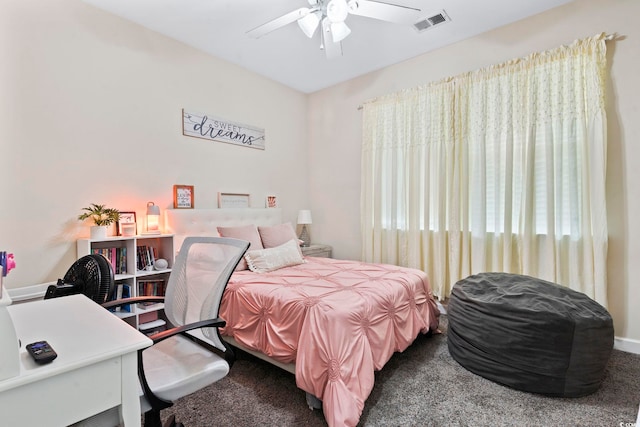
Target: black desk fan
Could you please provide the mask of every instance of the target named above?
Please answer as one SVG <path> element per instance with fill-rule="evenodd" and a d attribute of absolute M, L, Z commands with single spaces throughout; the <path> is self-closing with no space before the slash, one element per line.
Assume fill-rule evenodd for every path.
<path fill-rule="evenodd" d="M 47 289 L 44 299 L 47 299 L 81 293 L 99 304 L 103 304 L 112 294 L 115 287 L 114 282 L 114 273 L 112 265 L 104 256 L 97 254 L 90 254 L 82 257 L 75 261 L 66 273 L 63 279 L 59 279 L 55 285 L 50 285 Z"/>

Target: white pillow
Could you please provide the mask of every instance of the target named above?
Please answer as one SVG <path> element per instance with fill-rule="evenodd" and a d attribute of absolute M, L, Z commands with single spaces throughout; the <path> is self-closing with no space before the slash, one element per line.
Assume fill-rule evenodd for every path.
<path fill-rule="evenodd" d="M 263 273 L 273 271 L 285 267 L 301 264 L 305 262 L 300 252 L 296 239 L 293 239 L 281 245 L 273 248 L 247 251 L 245 255 L 245 259 L 250 270 L 257 273 Z"/>

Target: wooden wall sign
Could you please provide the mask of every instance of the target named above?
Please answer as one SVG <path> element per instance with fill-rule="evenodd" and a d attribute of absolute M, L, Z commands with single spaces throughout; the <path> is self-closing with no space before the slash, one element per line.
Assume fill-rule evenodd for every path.
<path fill-rule="evenodd" d="M 183 135 L 233 144 L 251 148 L 261 149 L 265 150 L 265 134 L 264 129 L 256 128 L 248 125 L 236 123 L 202 113 L 194 112 L 183 109 Z"/>
<path fill-rule="evenodd" d="M 194 209 L 194 186 L 190 185 L 173 185 L 173 202 L 174 209 Z"/>
<path fill-rule="evenodd" d="M 218 193 L 218 208 L 250 208 L 250 195 L 242 193 Z"/>

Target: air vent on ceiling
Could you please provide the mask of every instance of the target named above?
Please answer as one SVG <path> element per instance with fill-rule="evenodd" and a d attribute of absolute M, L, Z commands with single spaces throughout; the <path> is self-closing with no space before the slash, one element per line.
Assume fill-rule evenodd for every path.
<path fill-rule="evenodd" d="M 437 25 L 451 20 L 444 10 L 438 13 L 420 20 L 412 25 L 418 32 L 422 32 Z"/>

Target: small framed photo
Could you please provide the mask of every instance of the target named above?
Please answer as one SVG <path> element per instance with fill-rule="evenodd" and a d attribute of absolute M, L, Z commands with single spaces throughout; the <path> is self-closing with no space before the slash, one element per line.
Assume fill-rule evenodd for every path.
<path fill-rule="evenodd" d="M 188 185 L 173 185 L 173 205 L 175 209 L 194 209 L 194 186 Z"/>
<path fill-rule="evenodd" d="M 250 208 L 250 195 L 242 193 L 218 193 L 218 208 Z"/>
<path fill-rule="evenodd" d="M 267 195 L 266 198 L 265 204 L 267 208 L 274 208 L 278 207 L 277 204 L 277 199 L 275 195 Z"/>
<path fill-rule="evenodd" d="M 136 212 L 124 212 L 120 212 L 119 220 L 116 224 L 117 231 L 117 235 L 124 236 L 134 236 L 137 230 L 136 227 Z"/>

